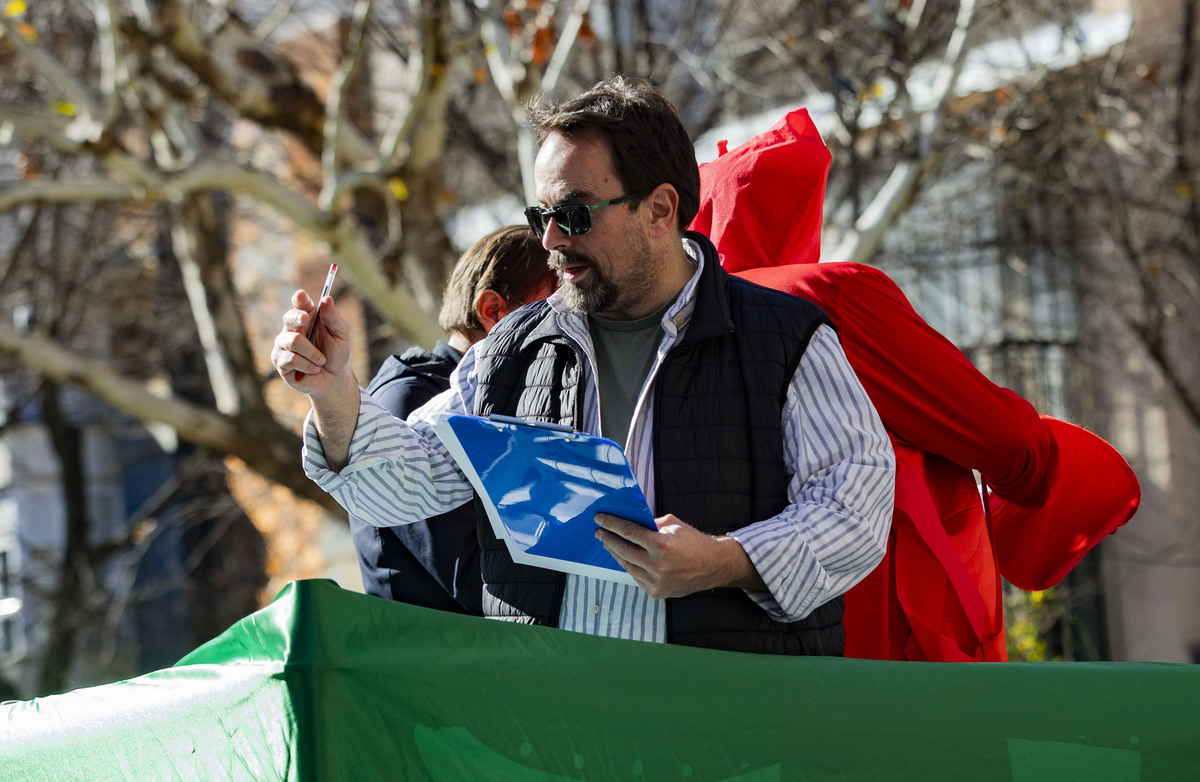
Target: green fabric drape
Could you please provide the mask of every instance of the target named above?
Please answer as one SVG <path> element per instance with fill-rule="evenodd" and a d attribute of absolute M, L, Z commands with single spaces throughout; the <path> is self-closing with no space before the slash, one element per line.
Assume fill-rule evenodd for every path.
<path fill-rule="evenodd" d="M 615 640 L 447 614 L 347 592 L 327 580 L 290 583 L 270 606 L 244 619 L 169 669 L 121 682 L 0 706 L 0 780 L 67 780 L 555 780 L 896 780 L 1111 781 L 1200 779 L 1200 666 L 1147 663 L 946 664 L 757 656 Z"/>

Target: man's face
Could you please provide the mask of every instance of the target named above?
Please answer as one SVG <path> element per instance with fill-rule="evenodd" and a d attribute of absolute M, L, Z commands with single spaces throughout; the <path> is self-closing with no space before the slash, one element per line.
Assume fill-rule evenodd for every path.
<path fill-rule="evenodd" d="M 591 229 L 585 234 L 571 237 L 552 221 L 547 227 L 542 243 L 550 253 L 549 265 L 559 275 L 565 303 L 574 310 L 620 320 L 632 320 L 650 314 L 655 308 L 645 311 L 646 302 L 653 302 L 661 264 L 654 256 L 646 232 L 642 207 L 632 211 L 625 203 L 591 210 Z M 614 169 L 607 143 L 591 136 L 573 137 L 551 134 L 543 143 L 535 161 L 535 177 L 539 202 L 546 207 L 568 204 L 597 204 L 626 195 Z"/>

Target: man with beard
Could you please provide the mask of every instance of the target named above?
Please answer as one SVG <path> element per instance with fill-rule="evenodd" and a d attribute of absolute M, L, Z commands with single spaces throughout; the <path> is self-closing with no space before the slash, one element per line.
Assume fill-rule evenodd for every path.
<path fill-rule="evenodd" d="M 672 105 L 647 82 L 617 77 L 561 105 L 542 101 L 529 111 L 539 144 L 534 173 L 540 205 L 526 208 L 526 217 L 547 250 L 562 287 L 549 299 L 517 309 L 464 357 L 447 390 L 402 423 L 362 396 L 350 368 L 350 332 L 331 299 L 325 299 L 316 346 L 303 337 L 316 302 L 298 290 L 275 343 L 272 362 L 285 381 L 309 395 L 312 411 L 306 424 L 305 469 L 350 512 L 379 525 L 430 517 L 472 499 L 473 490 L 432 430 L 438 416 L 450 410 L 509 415 L 564 425 L 621 442 L 657 519 L 657 533 L 613 516 L 597 515 L 597 536 L 638 586 L 516 565 L 485 523 L 479 527 L 486 616 L 600 635 L 761 653 L 842 654 L 841 594 L 868 574 L 883 556 L 893 494 L 895 456 L 879 418 L 851 369 L 825 314 L 808 302 L 729 277 L 705 236 L 684 230 L 699 207 L 699 177 L 692 145 Z"/>

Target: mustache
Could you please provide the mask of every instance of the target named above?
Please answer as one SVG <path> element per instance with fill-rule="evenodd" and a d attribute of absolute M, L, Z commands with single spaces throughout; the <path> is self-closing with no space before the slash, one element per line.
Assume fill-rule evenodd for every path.
<path fill-rule="evenodd" d="M 583 266 L 591 268 L 595 265 L 593 260 L 581 253 L 571 250 L 566 251 L 550 251 L 547 263 L 549 267 L 552 271 L 559 272 L 569 266 Z"/>

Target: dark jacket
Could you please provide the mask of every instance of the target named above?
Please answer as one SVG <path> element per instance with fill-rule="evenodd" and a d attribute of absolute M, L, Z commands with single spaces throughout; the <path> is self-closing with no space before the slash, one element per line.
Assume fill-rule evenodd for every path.
<path fill-rule="evenodd" d="M 790 381 L 815 329 L 829 319 L 813 304 L 730 277 L 721 267 L 710 242 L 700 235 L 688 234 L 706 251 L 704 270 L 697 286 L 695 310 L 683 336 L 671 349 L 654 383 L 655 515 L 671 513 L 709 534 L 723 534 L 778 514 L 787 505 L 787 483 L 780 423 Z M 479 380 L 475 412 L 480 415 L 498 413 L 579 427 L 583 370 L 587 363 L 579 345 L 557 329 L 551 308 L 541 301 L 510 314 L 476 350 Z M 844 643 L 840 597 L 820 607 L 802 621 L 786 623 L 775 622 L 739 589 L 718 589 L 667 601 L 668 642 L 713 648 L 785 654 L 840 654 Z M 484 608 L 489 616 L 554 626 L 557 622 L 565 584 L 563 574 L 514 563 L 485 524 L 479 530 L 485 587 Z"/>
<path fill-rule="evenodd" d="M 351 516 L 350 525 L 366 593 L 416 605 L 481 616 L 482 585 L 474 508 L 469 504 L 424 522 L 387 528 L 374 527 Z M 432 352 L 417 348 L 387 359 L 366 390 L 393 415 L 403 418 L 449 387 L 449 376 L 462 357 L 460 353 L 440 340 Z"/>

